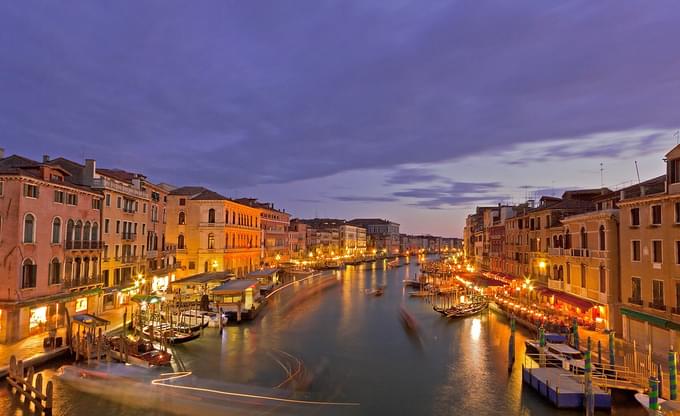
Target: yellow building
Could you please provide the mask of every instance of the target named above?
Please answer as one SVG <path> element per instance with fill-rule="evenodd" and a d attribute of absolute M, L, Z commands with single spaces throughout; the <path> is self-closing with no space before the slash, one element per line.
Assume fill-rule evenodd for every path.
<path fill-rule="evenodd" d="M 239 276 L 245 275 L 260 266 L 260 210 L 234 201 L 206 188 L 191 186 L 174 189 L 167 195 L 167 208 L 166 243 L 175 245 L 176 279 L 200 273 L 215 271 L 229 271 Z"/>

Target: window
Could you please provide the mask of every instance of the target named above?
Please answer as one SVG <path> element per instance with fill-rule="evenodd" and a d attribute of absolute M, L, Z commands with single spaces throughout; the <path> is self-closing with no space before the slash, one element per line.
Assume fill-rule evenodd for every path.
<path fill-rule="evenodd" d="M 37 186 L 29 184 L 24 184 L 23 195 L 26 197 L 34 198 L 38 198 L 39 196 L 39 190 Z"/>
<path fill-rule="evenodd" d="M 185 206 L 186 204 L 186 199 L 184 198 L 180 198 L 179 201 L 179 205 L 181 206 Z"/>
<path fill-rule="evenodd" d="M 581 248 L 586 249 L 588 248 L 588 244 L 587 233 L 585 227 L 582 227 L 580 231 L 581 247 Z"/>
<path fill-rule="evenodd" d="M 225 210 L 225 224 L 228 224 L 229 222 L 229 211 L 227 210 Z"/>
<path fill-rule="evenodd" d="M 117 234 L 120 233 L 120 220 L 117 220 L 116 223 L 116 232 Z"/>
<path fill-rule="evenodd" d="M 585 264 L 581 264 L 581 287 L 584 288 L 586 287 L 587 273 L 587 268 Z"/>
<path fill-rule="evenodd" d="M 54 218 L 53 222 L 52 233 L 52 241 L 50 241 L 54 244 L 58 244 L 60 242 L 61 224 L 61 220 L 58 218 Z"/>
<path fill-rule="evenodd" d="M 111 196 L 110 194 L 106 194 L 105 199 L 105 203 L 107 207 L 110 207 L 111 201 Z"/>
<path fill-rule="evenodd" d="M 566 284 L 571 284 L 571 269 L 570 264 L 568 261 L 566 264 Z"/>
<path fill-rule="evenodd" d="M 605 230 L 604 225 L 600 225 L 598 234 L 599 236 L 599 250 L 603 251 L 606 250 L 605 234 Z"/>
<path fill-rule="evenodd" d="M 676 202 L 674 205 L 675 218 L 675 222 L 676 224 L 680 224 L 680 202 Z"/>
<path fill-rule="evenodd" d="M 640 261 L 641 251 L 641 242 L 638 240 L 633 240 L 631 249 L 632 249 L 632 261 L 638 262 Z"/>
<path fill-rule="evenodd" d="M 668 162 L 669 166 L 669 177 L 670 183 L 676 183 L 680 182 L 680 159 L 675 159 Z"/>
<path fill-rule="evenodd" d="M 35 217 L 31 214 L 26 214 L 24 221 L 24 234 L 23 243 L 35 243 Z"/>
<path fill-rule="evenodd" d="M 184 212 L 180 212 L 178 217 L 178 224 L 183 225 L 185 224 L 185 214 Z"/>
<path fill-rule="evenodd" d="M 145 203 L 143 203 L 143 213 L 146 213 L 147 211 L 147 204 Z"/>
<path fill-rule="evenodd" d="M 572 248 L 571 237 L 568 228 L 565 233 L 564 242 L 565 247 L 563 248 L 570 249 Z"/>
<path fill-rule="evenodd" d="M 676 240 L 675 242 L 676 248 L 676 264 L 680 265 L 680 241 Z"/>
<path fill-rule="evenodd" d="M 122 199 L 119 195 L 119 197 L 117 197 L 117 208 L 119 208 L 119 210 L 122 206 Z"/>
<path fill-rule="evenodd" d="M 213 233 L 210 233 L 208 236 L 208 249 L 214 249 L 215 242 L 215 238 Z"/>
<path fill-rule="evenodd" d="M 87 221 L 84 226 L 83 233 L 83 238 L 81 238 L 85 241 L 89 241 L 90 239 L 91 225 L 89 221 Z"/>
<path fill-rule="evenodd" d="M 101 200 L 99 199 L 93 198 L 92 201 L 92 209 L 99 210 L 101 209 Z"/>
<path fill-rule="evenodd" d="M 652 240 L 653 263 L 662 263 L 662 241 L 660 240 Z"/>
<path fill-rule="evenodd" d="M 4 181 L 0 181 L 0 196 L 2 196 L 3 195 Z"/>
<path fill-rule="evenodd" d="M 641 301 L 641 279 L 638 277 L 632 277 L 631 284 L 631 296 L 632 300 L 637 301 Z"/>
<path fill-rule="evenodd" d="M 652 303 L 655 305 L 664 305 L 664 288 L 663 281 L 661 280 L 654 280 L 652 281 L 653 285 L 653 298 Z"/>
<path fill-rule="evenodd" d="M 631 208 L 630 212 L 631 226 L 638 226 L 640 225 L 640 221 L 639 208 Z"/>
<path fill-rule="evenodd" d="M 177 248 L 179 249 L 183 249 L 185 248 L 184 244 L 184 237 L 181 233 L 178 237 L 177 244 Z"/>
<path fill-rule="evenodd" d="M 50 263 L 49 274 L 49 285 L 59 284 L 61 281 L 61 264 L 58 258 L 54 258 Z"/>
<path fill-rule="evenodd" d="M 653 205 L 651 208 L 651 215 L 652 213 L 651 224 L 654 225 L 661 225 L 661 205 Z"/>
<path fill-rule="evenodd" d="M 104 222 L 104 233 L 109 233 L 109 227 L 110 221 L 109 219 L 105 219 Z"/>
<path fill-rule="evenodd" d="M 82 223 L 81 221 L 77 221 L 75 225 L 74 234 L 74 240 L 77 241 L 81 241 L 82 239 Z"/>
<path fill-rule="evenodd" d="M 54 193 L 54 202 L 59 203 L 64 203 L 64 193 L 63 191 L 55 190 Z"/>
<path fill-rule="evenodd" d="M 194 261 L 190 261 L 189 260 L 188 267 L 190 270 L 194 270 L 196 269 L 196 265 Z"/>
<path fill-rule="evenodd" d="M 77 196 L 76 194 L 68 193 L 66 196 L 66 204 L 76 206 L 78 202 L 77 201 Z"/>
<path fill-rule="evenodd" d="M 215 223 L 215 211 L 212 207 L 208 212 L 208 223 Z"/>
<path fill-rule="evenodd" d="M 37 272 L 37 267 L 34 262 L 30 259 L 25 259 L 22 265 L 22 289 L 31 288 L 36 288 Z"/>
<path fill-rule="evenodd" d="M 599 289 L 601 293 L 606 293 L 606 270 L 604 266 L 600 266 L 599 271 Z"/>
<path fill-rule="evenodd" d="M 66 237 L 66 241 L 70 243 L 73 239 L 74 222 L 73 220 L 69 220 L 67 223 Z"/>
<path fill-rule="evenodd" d="M 97 241 L 99 240 L 98 223 L 94 222 L 92 225 L 91 232 L 91 238 L 89 238 L 93 241 Z"/>

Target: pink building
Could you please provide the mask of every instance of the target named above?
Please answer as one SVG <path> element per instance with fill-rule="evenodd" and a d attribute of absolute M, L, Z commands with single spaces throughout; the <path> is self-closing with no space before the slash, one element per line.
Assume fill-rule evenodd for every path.
<path fill-rule="evenodd" d="M 55 164 L 51 164 L 46 155 L 41 163 L 15 155 L 4 158 L 4 151 L 0 148 L 0 343 L 7 343 L 64 325 L 66 313 L 95 312 L 100 310 L 101 279 L 99 274 L 101 255 L 101 210 L 102 196 L 99 192 L 76 184 L 66 170 Z"/>

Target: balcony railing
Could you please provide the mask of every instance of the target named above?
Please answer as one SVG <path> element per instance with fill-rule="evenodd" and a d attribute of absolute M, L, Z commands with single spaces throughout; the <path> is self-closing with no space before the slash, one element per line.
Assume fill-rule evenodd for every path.
<path fill-rule="evenodd" d="M 660 303 L 653 302 L 649 302 L 648 304 L 649 308 L 650 308 L 662 311 L 666 311 L 667 307 L 664 304 Z"/>
<path fill-rule="evenodd" d="M 202 227 L 224 227 L 226 223 L 222 222 L 200 222 L 199 226 L 200 225 Z"/>
<path fill-rule="evenodd" d="M 106 177 L 100 177 L 98 178 L 94 178 L 92 187 L 96 189 L 107 189 L 115 191 L 131 196 L 144 199 L 148 199 L 145 192 L 131 185 L 124 185 Z"/>
<path fill-rule="evenodd" d="M 115 261 L 116 261 L 127 264 L 134 263 L 136 263 L 138 259 L 138 257 L 136 256 L 117 256 L 119 257 L 115 257 Z"/>
<path fill-rule="evenodd" d="M 550 289 L 563 291 L 564 289 L 564 282 L 559 280 L 548 279 L 548 286 Z"/>
<path fill-rule="evenodd" d="M 76 278 L 64 279 L 63 283 L 63 287 L 67 289 L 74 289 L 82 287 L 100 285 L 98 284 L 103 284 L 103 280 L 102 276 L 93 276 L 89 277 L 84 277 Z"/>
<path fill-rule="evenodd" d="M 136 238 L 136 233 L 127 232 L 123 232 L 122 234 L 122 238 L 123 240 L 134 241 Z"/>
<path fill-rule="evenodd" d="M 609 251 L 605 250 L 590 250 L 590 256 L 594 258 L 607 258 Z"/>
<path fill-rule="evenodd" d="M 635 304 L 641 306 L 643 305 L 643 302 L 641 298 L 636 298 L 630 297 L 632 298 L 628 298 L 628 303 Z"/>
<path fill-rule="evenodd" d="M 564 254 L 564 249 L 562 248 L 549 248 L 548 250 L 548 254 L 550 255 L 559 256 L 563 256 Z"/>
<path fill-rule="evenodd" d="M 65 241 L 65 250 L 98 250 L 103 248 L 103 241 L 91 241 Z"/>
<path fill-rule="evenodd" d="M 575 248 L 571 249 L 571 256 L 576 257 L 589 257 L 590 254 L 588 249 L 578 248 Z"/>

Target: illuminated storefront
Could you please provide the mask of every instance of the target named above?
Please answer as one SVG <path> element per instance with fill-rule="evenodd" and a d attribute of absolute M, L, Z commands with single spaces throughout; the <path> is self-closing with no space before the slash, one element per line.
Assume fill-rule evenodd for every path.
<path fill-rule="evenodd" d="M 30 308 L 29 329 L 29 333 L 32 334 L 43 332 L 47 329 L 47 306 L 42 306 L 34 308 Z"/>

